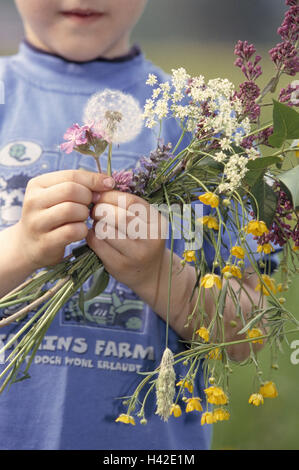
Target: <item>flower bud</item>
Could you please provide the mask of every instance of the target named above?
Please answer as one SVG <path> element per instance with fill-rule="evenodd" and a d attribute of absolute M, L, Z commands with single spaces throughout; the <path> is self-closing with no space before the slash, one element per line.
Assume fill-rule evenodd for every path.
<path fill-rule="evenodd" d="M 224 278 L 228 280 L 232 278 L 233 276 L 231 272 L 226 272 L 223 274 Z"/>

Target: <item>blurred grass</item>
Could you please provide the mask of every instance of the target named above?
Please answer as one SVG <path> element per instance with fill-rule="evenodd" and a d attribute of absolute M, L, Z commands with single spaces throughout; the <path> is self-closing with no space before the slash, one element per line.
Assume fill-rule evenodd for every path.
<path fill-rule="evenodd" d="M 290 364 L 290 355 L 292 350 L 288 344 L 283 343 L 283 353 L 279 354 L 279 370 L 274 370 L 271 366 L 270 350 L 266 346 L 259 354 L 259 359 L 265 380 L 273 380 L 277 386 L 279 394 L 276 399 L 265 399 L 264 406 L 256 407 L 248 404 L 248 398 L 255 390 L 253 380 L 255 373 L 254 367 L 235 365 L 230 380 L 231 393 L 230 402 L 231 417 L 229 421 L 220 422 L 214 425 L 213 439 L 213 449 L 260 450 L 282 450 L 299 449 L 298 425 L 299 421 L 299 365 Z M 185 67 L 191 75 L 203 74 L 206 79 L 219 77 L 227 78 L 237 85 L 245 80 L 239 68 L 234 67 L 234 44 L 226 43 L 222 44 L 174 43 L 160 43 L 150 42 L 142 45 L 147 57 L 167 72 L 171 72 L 171 68 Z M 263 58 L 261 62 L 263 73 L 258 82 L 262 89 L 275 72 L 267 52 L 273 45 L 264 44 L 256 47 L 258 52 Z M 285 306 L 299 319 L 298 305 L 299 297 L 298 291 L 299 279 L 299 273 L 294 278 L 289 291 L 283 295 L 287 300 Z M 285 76 L 281 81 L 277 91 L 295 79 Z M 299 332 L 289 336 L 289 342 L 299 338 Z M 265 120 L 271 119 L 270 108 L 267 116 L 265 112 Z"/>
<path fill-rule="evenodd" d="M 266 449 L 271 450 L 280 449 L 284 450 L 299 449 L 299 439 L 297 430 L 299 419 L 299 365 L 292 365 L 290 361 L 290 355 L 292 351 L 288 345 L 284 343 L 284 353 L 279 356 L 279 369 L 274 371 L 271 367 L 271 359 L 267 347 L 259 355 L 261 365 L 267 379 L 275 381 L 280 395 L 275 399 L 266 399 L 264 405 L 257 408 L 248 404 L 248 397 L 252 393 L 254 369 L 247 368 L 238 365 L 234 366 L 230 381 L 231 387 L 230 409 L 232 418 L 227 422 L 217 423 L 214 427 L 213 449 Z M 191 75 L 204 75 L 206 79 L 221 77 L 230 79 L 236 86 L 244 80 L 239 68 L 232 66 L 235 59 L 233 52 L 235 44 L 225 43 L 221 44 L 180 42 L 159 43 L 153 41 L 140 44 L 148 59 L 170 73 L 172 68 L 185 67 Z M 263 58 L 261 63 L 264 72 L 258 81 L 261 89 L 273 75 L 274 71 L 267 52 L 272 45 L 259 45 L 256 50 Z M 299 320 L 298 305 L 298 296 L 299 274 L 294 277 L 292 285 L 285 296 L 287 300 L 286 306 Z M 283 77 L 278 89 L 292 81 L 294 77 Z M 299 334 L 293 334 L 288 340 L 299 339 Z"/>

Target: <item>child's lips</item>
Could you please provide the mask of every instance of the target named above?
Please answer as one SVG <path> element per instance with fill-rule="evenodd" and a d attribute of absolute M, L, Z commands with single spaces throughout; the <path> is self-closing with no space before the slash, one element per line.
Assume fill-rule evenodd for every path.
<path fill-rule="evenodd" d="M 82 23 L 86 23 L 91 22 L 97 20 L 103 16 L 104 14 L 101 12 L 96 11 L 87 9 L 73 9 L 75 10 L 63 11 L 61 12 L 63 16 L 67 17 L 68 18 Z"/>

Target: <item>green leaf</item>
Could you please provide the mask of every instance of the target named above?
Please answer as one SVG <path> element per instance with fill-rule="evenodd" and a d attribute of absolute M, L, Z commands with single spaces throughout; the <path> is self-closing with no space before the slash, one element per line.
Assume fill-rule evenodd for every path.
<path fill-rule="evenodd" d="M 260 178 L 252 187 L 251 192 L 255 198 L 251 197 L 250 198 L 255 216 L 266 223 L 267 227 L 270 227 L 274 217 L 277 205 L 277 196 L 270 185 L 267 184 L 264 178 Z M 258 211 L 256 205 L 256 201 L 258 205 Z"/>
<path fill-rule="evenodd" d="M 109 280 L 109 275 L 103 266 L 93 275 L 92 283 L 90 289 L 85 293 L 84 297 L 84 301 L 86 301 L 90 300 L 99 295 L 104 291 L 108 284 Z"/>
<path fill-rule="evenodd" d="M 261 311 L 250 320 L 249 321 L 249 322 L 236 334 L 241 335 L 250 329 L 258 322 L 268 313 L 273 310 L 273 308 L 269 308 L 269 309 Z"/>
<path fill-rule="evenodd" d="M 299 179 L 299 165 L 292 169 L 285 172 L 285 173 L 281 174 L 277 177 L 282 184 L 283 184 L 284 188 L 293 202 L 293 206 L 296 210 L 297 209 L 299 208 L 299 183 L 298 185 Z"/>
<path fill-rule="evenodd" d="M 247 164 L 247 168 L 250 170 L 263 169 L 265 169 L 275 164 L 280 163 L 281 163 L 281 158 L 276 156 L 270 156 L 266 157 L 259 157 L 253 160 L 249 160 Z"/>
<path fill-rule="evenodd" d="M 264 174 L 264 169 L 258 169 L 254 170 L 251 170 L 246 173 L 244 178 L 243 179 L 244 183 L 245 183 L 250 187 L 252 187 L 257 181 L 258 180 L 262 178 Z"/>
<path fill-rule="evenodd" d="M 218 162 L 211 157 L 210 156 L 206 156 L 203 158 L 198 159 L 195 164 L 196 168 L 208 168 L 218 172 L 223 170 L 223 164 L 219 162 Z"/>
<path fill-rule="evenodd" d="M 275 147 L 280 148 L 285 140 L 292 139 L 297 139 L 299 136 L 299 113 L 292 108 L 286 105 L 275 100 L 273 100 L 273 119 L 274 131 L 272 135 L 268 138 L 270 145 Z"/>

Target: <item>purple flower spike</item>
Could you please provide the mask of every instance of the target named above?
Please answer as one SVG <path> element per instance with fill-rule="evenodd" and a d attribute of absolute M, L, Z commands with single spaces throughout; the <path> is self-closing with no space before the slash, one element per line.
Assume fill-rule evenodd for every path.
<path fill-rule="evenodd" d="M 246 41 L 241 41 L 239 40 L 236 45 L 234 52 L 237 57 L 234 63 L 234 65 L 240 68 L 242 72 L 249 81 L 254 81 L 262 74 L 262 70 L 260 65 L 256 65 L 261 61 L 261 55 L 256 55 L 253 61 L 251 60 L 256 52 L 256 50 L 253 44 L 250 44 Z"/>
<path fill-rule="evenodd" d="M 295 76 L 299 71 L 299 60 L 296 47 L 289 41 L 285 41 L 285 42 L 277 44 L 274 48 L 272 48 L 269 52 L 271 59 L 278 69 L 283 69 L 284 73 L 291 76 Z"/>

